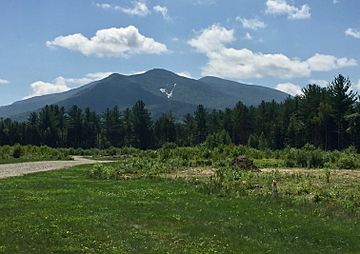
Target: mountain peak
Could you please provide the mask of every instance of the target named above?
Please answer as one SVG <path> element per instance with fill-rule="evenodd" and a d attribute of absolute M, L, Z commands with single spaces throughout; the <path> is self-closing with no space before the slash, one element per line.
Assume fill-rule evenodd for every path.
<path fill-rule="evenodd" d="M 38 110 L 45 105 L 55 104 L 63 106 L 67 109 L 73 105 L 77 105 L 82 108 L 88 107 L 98 112 L 103 112 L 106 108 L 116 106 L 122 109 L 132 106 L 138 100 L 143 100 L 154 115 L 159 116 L 160 114 L 171 110 L 176 113 L 177 117 L 181 117 L 187 113 L 193 112 L 198 104 L 202 104 L 209 109 L 223 109 L 229 107 L 233 107 L 238 101 L 242 101 L 245 105 L 256 105 L 264 101 L 283 101 L 289 95 L 271 88 L 252 85 L 247 85 L 236 82 L 215 77 L 205 77 L 199 80 L 185 78 L 165 69 L 156 68 L 141 74 L 131 75 L 123 75 L 118 73 L 114 73 L 103 79 L 81 87 L 65 92 L 57 94 L 40 96 L 5 107 L 0 107 L 0 117 L 13 117 L 21 114 L 25 116 L 29 112 Z M 174 96 L 169 99 L 163 92 L 164 88 L 167 91 L 174 91 Z"/>
<path fill-rule="evenodd" d="M 176 75 L 175 73 L 165 69 L 159 68 L 155 68 L 153 69 L 152 69 L 144 73 L 144 74 L 159 75 Z"/>

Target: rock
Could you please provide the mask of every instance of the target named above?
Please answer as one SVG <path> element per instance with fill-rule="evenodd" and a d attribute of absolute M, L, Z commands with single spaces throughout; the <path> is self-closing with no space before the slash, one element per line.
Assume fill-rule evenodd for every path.
<path fill-rule="evenodd" d="M 239 156 L 235 158 L 232 163 L 234 167 L 236 167 L 240 169 L 245 170 L 257 172 L 261 172 L 259 168 L 258 167 L 254 165 L 253 161 L 244 156 Z"/>

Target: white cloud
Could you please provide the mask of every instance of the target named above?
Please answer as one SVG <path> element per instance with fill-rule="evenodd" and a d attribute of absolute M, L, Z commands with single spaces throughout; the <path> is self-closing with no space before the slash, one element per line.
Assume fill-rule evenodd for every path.
<path fill-rule="evenodd" d="M 321 87 L 325 87 L 330 83 L 326 80 L 319 80 L 311 79 L 310 81 L 309 79 L 309 84 L 315 84 Z"/>
<path fill-rule="evenodd" d="M 335 69 L 351 66 L 356 66 L 357 64 L 356 60 L 355 59 L 341 58 L 336 58 L 335 56 L 329 55 L 325 55 L 316 53 L 316 54 L 308 59 L 307 62 L 311 70 L 316 71 L 329 71 Z"/>
<path fill-rule="evenodd" d="M 0 85 L 9 84 L 9 81 L 4 79 L 0 79 Z"/>
<path fill-rule="evenodd" d="M 198 36 L 188 41 L 188 44 L 197 49 L 199 52 L 206 53 L 223 48 L 225 44 L 232 42 L 235 40 L 234 35 L 234 31 L 233 29 L 229 30 L 225 28 L 218 25 L 212 25 L 212 26 L 208 28 L 203 30 Z"/>
<path fill-rule="evenodd" d="M 302 94 L 302 92 L 301 87 L 295 84 L 287 82 L 288 83 L 281 83 L 277 84 L 276 89 L 277 89 L 284 92 L 294 96 Z"/>
<path fill-rule="evenodd" d="M 294 19 L 292 20 L 299 19 L 307 19 L 311 17 L 310 11 L 310 7 L 306 4 L 302 5 L 301 7 L 297 7 L 293 5 L 291 5 L 285 0 L 267 0 L 266 3 L 266 13 L 277 15 L 279 15 L 283 14 L 287 15 L 288 19 Z"/>
<path fill-rule="evenodd" d="M 192 79 L 195 79 L 190 72 L 186 71 L 182 71 L 184 72 L 176 72 L 177 75 Z"/>
<path fill-rule="evenodd" d="M 348 28 L 345 32 L 346 35 L 349 36 L 359 39 L 360 39 L 360 31 L 352 28 Z"/>
<path fill-rule="evenodd" d="M 207 56 L 208 60 L 206 65 L 202 70 L 202 75 L 216 75 L 231 78 L 257 78 L 270 77 L 283 78 L 306 77 L 310 75 L 312 71 L 326 71 L 344 67 L 357 65 L 356 60 L 345 58 L 339 58 L 329 55 L 316 54 L 305 61 L 297 58 L 292 58 L 280 53 L 271 54 L 266 54 L 259 52 L 254 52 L 246 48 L 236 49 L 225 45 L 235 40 L 233 29 L 227 29 L 218 25 L 214 25 L 203 30 L 195 37 L 188 41 L 188 44 Z"/>
<path fill-rule="evenodd" d="M 252 35 L 248 32 L 247 31 L 244 38 L 248 40 L 252 40 L 253 39 Z"/>
<path fill-rule="evenodd" d="M 136 1 L 132 2 L 133 6 L 131 7 L 127 7 L 127 8 L 117 5 L 112 5 L 108 3 L 95 3 L 95 6 L 102 9 L 107 10 L 111 10 L 120 11 L 129 15 L 134 16 L 146 16 L 151 13 L 150 12 L 145 2 L 141 1 Z"/>
<path fill-rule="evenodd" d="M 96 73 L 87 73 L 84 77 L 78 78 L 65 78 L 61 76 L 55 78 L 53 82 L 36 81 L 30 84 L 31 90 L 31 95 L 24 97 L 24 100 L 35 96 L 39 96 L 48 94 L 64 92 L 81 85 L 87 84 L 94 81 L 102 79 L 110 75 L 113 72 L 98 72 Z"/>
<path fill-rule="evenodd" d="M 248 19 L 239 17 L 236 17 L 236 20 L 241 22 L 242 26 L 247 29 L 256 30 L 260 29 L 261 28 L 265 28 L 266 26 L 266 24 L 260 20 L 256 18 L 252 19 Z"/>
<path fill-rule="evenodd" d="M 146 72 L 147 71 L 130 71 L 132 72 L 123 73 L 121 74 L 128 76 L 142 74 Z"/>
<path fill-rule="evenodd" d="M 339 0 L 333 0 L 333 4 L 338 4 L 339 2 Z"/>
<path fill-rule="evenodd" d="M 113 9 L 113 6 L 107 3 L 95 3 L 95 6 L 103 9 Z"/>
<path fill-rule="evenodd" d="M 170 16 L 168 14 L 168 10 L 166 6 L 163 6 L 157 5 L 153 7 L 154 11 L 161 14 L 162 15 L 164 19 L 168 21 L 171 20 Z"/>
<path fill-rule="evenodd" d="M 115 8 L 120 10 L 125 13 L 129 15 L 143 16 L 147 16 L 150 12 L 145 2 L 138 1 L 136 2 L 137 1 L 133 2 L 133 7 L 131 8 L 116 7 Z"/>
<path fill-rule="evenodd" d="M 63 80 L 59 77 L 55 79 L 53 83 L 51 83 L 40 81 L 33 82 L 30 86 L 31 86 L 32 91 L 30 95 L 24 98 L 25 99 L 30 98 L 35 96 L 39 96 L 47 94 L 58 93 L 70 90 L 70 89 Z"/>
<path fill-rule="evenodd" d="M 61 47 L 80 52 L 86 56 L 93 55 L 100 57 L 120 57 L 137 54 L 159 54 L 167 52 L 167 48 L 164 44 L 157 42 L 152 38 L 146 37 L 144 35 L 140 34 L 137 28 L 133 26 L 129 26 L 127 27 L 102 29 L 97 31 L 95 36 L 88 38 L 80 33 L 64 36 L 60 36 L 51 41 L 47 41 L 46 44 L 49 47 Z"/>

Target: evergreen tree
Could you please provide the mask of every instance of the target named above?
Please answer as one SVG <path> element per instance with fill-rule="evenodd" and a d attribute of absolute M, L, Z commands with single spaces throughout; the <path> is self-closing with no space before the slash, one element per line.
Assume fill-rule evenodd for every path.
<path fill-rule="evenodd" d="M 161 146 L 165 143 L 170 142 L 175 142 L 176 140 L 176 133 L 175 118 L 172 114 L 171 111 L 170 113 L 166 113 L 164 114 L 156 121 L 154 129 L 155 135 L 157 142 L 158 145 Z"/>
<path fill-rule="evenodd" d="M 151 114 L 149 112 L 145 107 L 145 105 L 143 101 L 138 101 L 133 107 L 131 117 L 132 115 L 132 120 L 131 120 L 133 128 L 134 134 L 134 141 L 135 147 L 142 149 L 147 149 L 152 147 L 154 138 L 153 137 L 153 123 L 151 118 Z"/>
<path fill-rule="evenodd" d="M 339 74 L 330 84 L 329 90 L 331 98 L 331 103 L 334 113 L 334 118 L 336 126 L 335 133 L 337 137 L 336 146 L 337 149 L 342 149 L 348 145 L 346 141 L 347 140 L 346 133 L 346 129 L 348 128 L 346 120 L 346 115 L 353 113 L 353 105 L 356 100 L 355 98 L 356 94 L 351 91 L 351 83 L 349 79 Z"/>
<path fill-rule="evenodd" d="M 195 143 L 198 144 L 199 144 L 205 141 L 208 132 L 206 118 L 207 118 L 207 114 L 205 109 L 203 105 L 198 105 L 196 111 L 194 112 L 195 128 Z"/>

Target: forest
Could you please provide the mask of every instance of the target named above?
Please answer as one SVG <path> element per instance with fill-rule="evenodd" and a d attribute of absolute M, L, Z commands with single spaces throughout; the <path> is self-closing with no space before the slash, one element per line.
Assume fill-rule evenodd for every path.
<path fill-rule="evenodd" d="M 157 119 L 153 119 L 143 101 L 139 101 L 132 107 L 121 111 L 117 106 L 101 114 L 95 112 L 88 108 L 83 110 L 75 105 L 68 110 L 56 105 L 45 106 L 39 112 L 32 112 L 26 122 L 20 122 L 9 119 L 0 119 L 0 146 L 18 144 L 45 145 L 54 147 L 93 148 L 121 147 L 128 146 L 143 149 L 159 148 L 166 143 L 174 143 L 180 146 L 192 146 L 203 143 L 207 139 L 216 143 L 249 145 L 251 147 L 261 149 L 282 149 L 286 147 L 293 147 L 300 148 L 307 144 L 326 150 L 342 150 L 350 146 L 360 149 L 360 105 L 358 101 L 358 95 L 352 90 L 350 79 L 338 74 L 326 88 L 312 83 L 303 88 L 301 96 L 289 97 L 281 103 L 271 102 L 263 102 L 257 106 L 247 106 L 239 101 L 233 109 L 228 108 L 224 110 L 209 110 L 200 104 L 193 114 L 186 114 L 183 119 L 177 120 L 170 111 Z"/>

